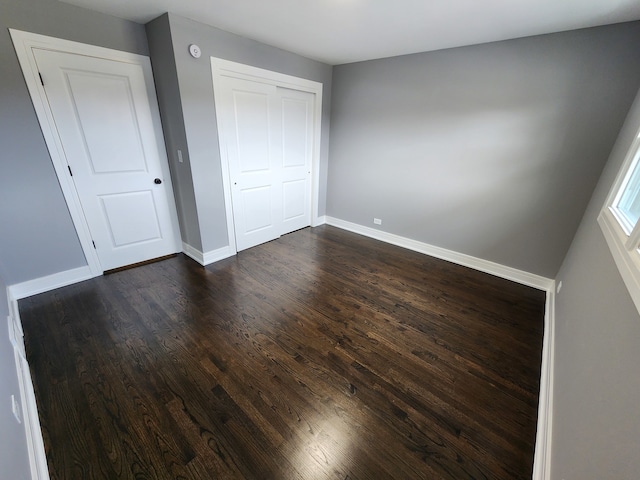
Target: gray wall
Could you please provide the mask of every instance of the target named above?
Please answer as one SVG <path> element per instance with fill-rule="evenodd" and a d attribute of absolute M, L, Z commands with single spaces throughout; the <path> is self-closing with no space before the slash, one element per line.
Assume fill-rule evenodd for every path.
<path fill-rule="evenodd" d="M 351 64 L 334 67 L 327 205 L 328 215 L 551 278 L 557 273 L 609 152 L 640 83 L 640 23 L 618 25 Z M 382 227 L 373 226 L 374 216 L 383 219 Z"/>
<path fill-rule="evenodd" d="M 144 28 L 136 24 L 51 0 L 3 0 L 0 4 L 0 137 L 0 172 L 0 258 L 6 265 L 6 281 L 9 285 L 87 265 L 44 141 L 7 28 L 12 28 L 142 54 L 148 54 Z"/>
<path fill-rule="evenodd" d="M 20 393 L 14 358 L 13 348 L 8 337 L 7 318 L 9 314 L 6 293 L 6 284 L 4 280 L 4 267 L 0 261 L 0 464 L 3 478 L 9 478 L 19 480 L 26 480 L 30 478 L 30 471 L 26 436 L 24 424 L 19 424 L 15 419 L 11 411 L 10 397 L 14 394 L 16 399 L 20 400 Z"/>
<path fill-rule="evenodd" d="M 321 146 L 320 215 L 324 214 L 328 152 L 332 67 L 309 59 L 172 14 L 168 14 L 170 33 L 172 41 L 188 151 L 188 159 L 192 177 L 192 187 L 181 184 L 179 188 L 193 189 L 203 253 L 226 246 L 228 242 L 222 179 L 210 60 L 212 56 L 317 81 L 323 83 L 323 113 Z M 148 29 L 151 45 L 161 41 L 162 29 L 167 30 L 162 18 L 152 23 Z M 202 58 L 194 59 L 188 54 L 188 45 L 197 43 L 202 48 Z M 171 151 L 169 156 L 174 165 L 173 169 L 181 169 L 180 165 L 176 165 L 175 153 Z M 173 95 L 176 88 L 169 88 L 160 95 Z M 177 139 L 180 135 L 181 124 L 175 125 Z M 182 144 L 180 140 L 172 145 L 173 150 Z M 187 231 L 196 230 L 190 225 L 184 225 Z M 174 128 L 170 123 L 164 123 L 165 127 Z M 161 98 L 161 104 L 166 100 Z"/>
<path fill-rule="evenodd" d="M 556 299 L 556 333 L 552 460 L 552 478 L 569 480 L 636 479 L 640 470 L 640 317 L 619 274 L 597 221 L 597 216 L 635 135 L 640 128 L 640 91 L 629 114 L 575 237 L 558 275 L 564 286 Z"/>
<path fill-rule="evenodd" d="M 165 141 L 180 224 L 182 240 L 188 244 L 202 251 L 202 243 L 195 194 L 193 186 L 191 164 L 189 160 L 181 97 L 179 87 L 168 14 L 164 14 L 146 25 L 149 47 Z M 182 152 L 183 163 L 179 162 L 177 150 Z"/>

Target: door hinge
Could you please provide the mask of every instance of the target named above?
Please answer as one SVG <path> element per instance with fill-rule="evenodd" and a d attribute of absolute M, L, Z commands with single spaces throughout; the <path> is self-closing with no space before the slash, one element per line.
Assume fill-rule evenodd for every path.
<path fill-rule="evenodd" d="M 73 176 L 72 170 L 71 169 L 69 165 L 68 164 L 68 169 L 71 176 Z"/>
<path fill-rule="evenodd" d="M 96 246 L 95 241 L 92 240 L 92 243 L 95 250 L 96 248 Z"/>
<path fill-rule="evenodd" d="M 38 72 L 39 76 L 42 86 L 44 86 L 45 85 L 43 79 L 43 78 L 40 72 L 39 73 Z"/>

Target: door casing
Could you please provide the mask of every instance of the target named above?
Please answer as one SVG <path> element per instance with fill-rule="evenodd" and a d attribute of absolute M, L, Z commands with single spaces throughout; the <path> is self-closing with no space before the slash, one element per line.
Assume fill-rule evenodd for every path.
<path fill-rule="evenodd" d="M 160 160 L 167 167 L 166 178 L 170 178 L 166 153 L 150 59 L 146 56 L 56 38 L 13 29 L 9 29 L 30 96 L 57 176 L 92 277 L 103 274 L 103 269 L 93 245 L 88 225 L 84 216 L 80 199 L 69 173 L 62 143 L 56 129 L 55 122 L 40 77 L 33 49 L 37 48 L 100 58 L 139 65 L 143 68 L 147 90 L 151 99 L 150 104 Z M 174 208 L 171 213 L 177 252 L 181 249 L 177 215 Z M 169 201 L 175 205 L 172 189 L 168 189 Z"/>
<path fill-rule="evenodd" d="M 222 117 L 217 108 L 224 103 L 220 95 L 220 82 L 222 77 L 228 77 L 260 82 L 279 87 L 308 92 L 314 94 L 315 99 L 314 110 L 313 142 L 311 166 L 311 227 L 323 224 L 318 213 L 319 205 L 319 185 L 322 103 L 322 83 L 289 75 L 218 58 L 211 57 L 214 96 L 220 151 L 228 237 L 229 246 L 233 254 L 237 253 L 232 205 L 231 184 L 228 156 L 226 144 L 222 139 L 224 138 Z"/>

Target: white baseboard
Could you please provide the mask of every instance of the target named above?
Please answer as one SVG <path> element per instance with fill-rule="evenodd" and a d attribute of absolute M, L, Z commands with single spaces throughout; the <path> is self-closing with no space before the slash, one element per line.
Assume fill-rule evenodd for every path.
<path fill-rule="evenodd" d="M 236 253 L 229 245 L 215 250 L 204 253 L 184 242 L 182 243 L 183 249 L 183 253 L 202 265 L 205 266 L 235 255 Z"/>
<path fill-rule="evenodd" d="M 26 435 L 29 460 L 32 480 L 50 480 L 41 428 L 34 391 L 29 368 L 25 355 L 22 334 L 22 327 L 16 298 L 12 296 L 11 289 L 7 287 L 7 296 L 10 308 L 9 322 L 10 328 L 10 339 L 14 349 L 15 366 L 19 385 L 23 417 L 22 417 Z"/>
<path fill-rule="evenodd" d="M 183 253 L 202 265 L 204 265 L 204 256 L 202 252 L 188 244 L 182 241 L 182 249 Z"/>
<path fill-rule="evenodd" d="M 316 227 L 324 224 L 327 223 L 327 217 L 325 214 L 324 216 L 320 216 L 315 218 L 311 225 L 312 227 Z"/>
<path fill-rule="evenodd" d="M 208 265 L 235 255 L 236 253 L 230 246 L 226 246 L 215 250 L 204 253 L 204 265 Z"/>
<path fill-rule="evenodd" d="M 17 300 L 48 291 L 90 279 L 97 275 L 92 274 L 89 266 L 81 267 L 57 273 L 47 276 L 12 285 L 8 287 L 11 297 Z M 191 246 L 183 242 L 182 245 L 184 253 L 204 266 L 232 256 L 236 253 L 228 246 L 215 250 L 203 253 Z"/>
<path fill-rule="evenodd" d="M 89 266 L 85 266 L 65 271 L 46 276 L 9 286 L 10 295 L 17 300 L 48 291 L 83 281 L 95 277 L 92 273 Z"/>
<path fill-rule="evenodd" d="M 552 288 L 553 280 L 551 279 L 475 257 L 428 244 L 350 222 L 327 216 L 326 223 L 330 225 L 388 243 L 464 266 L 542 290 L 546 291 Z"/>
<path fill-rule="evenodd" d="M 555 354 L 555 280 L 552 286 L 547 292 L 545 312 L 545 320 L 540 384 L 537 429 L 535 447 L 533 480 L 551 480 L 551 456 L 553 409 L 554 366 Z"/>

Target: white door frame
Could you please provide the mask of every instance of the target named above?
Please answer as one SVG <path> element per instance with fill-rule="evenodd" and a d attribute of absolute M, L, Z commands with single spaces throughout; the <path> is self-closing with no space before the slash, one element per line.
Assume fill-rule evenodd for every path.
<path fill-rule="evenodd" d="M 224 141 L 223 122 L 219 109 L 223 102 L 221 95 L 220 81 L 222 77 L 228 77 L 260 82 L 267 84 L 311 93 L 315 95 L 314 112 L 314 122 L 311 176 L 311 226 L 317 226 L 322 224 L 318 214 L 319 202 L 319 185 L 321 130 L 322 112 L 322 83 L 218 58 L 211 57 L 214 97 L 215 104 L 221 162 L 229 247 L 232 255 L 237 253 L 231 194 L 231 183 L 229 169 L 228 152 Z"/>
<path fill-rule="evenodd" d="M 62 143 L 57 131 L 54 120 L 39 73 L 33 50 L 35 48 L 94 57 L 138 65 L 143 69 L 156 138 L 164 177 L 169 183 L 166 190 L 169 197 L 170 211 L 176 242 L 175 252 L 181 250 L 180 235 L 165 147 L 150 59 L 145 56 L 56 38 L 13 29 L 9 29 L 16 52 L 39 123 L 60 185 L 92 276 L 98 276 L 104 273 L 96 251 L 93 247 L 91 235 L 82 208 L 79 196 L 69 173 Z"/>

